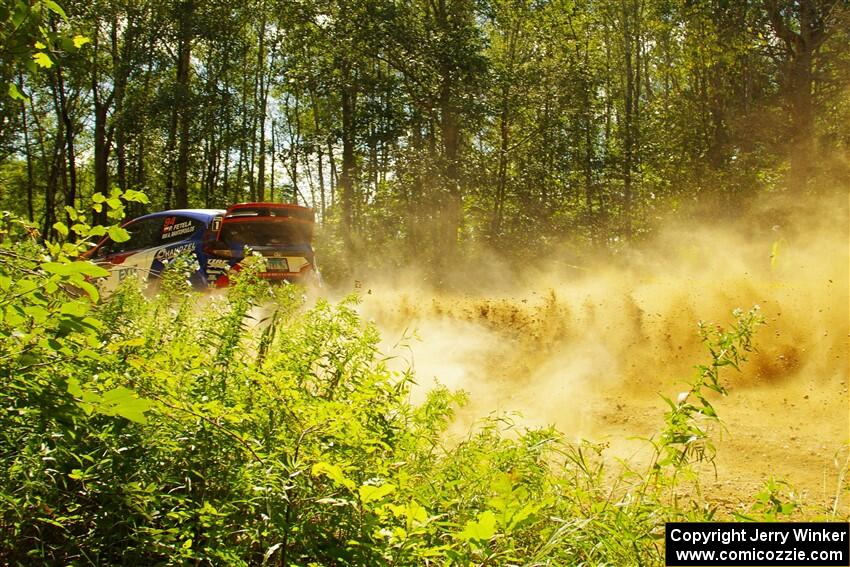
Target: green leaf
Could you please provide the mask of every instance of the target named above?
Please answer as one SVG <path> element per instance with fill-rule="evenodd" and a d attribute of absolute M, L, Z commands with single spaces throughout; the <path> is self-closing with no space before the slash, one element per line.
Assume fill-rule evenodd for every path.
<path fill-rule="evenodd" d="M 458 537 L 463 540 L 487 541 L 495 535 L 496 531 L 496 516 L 492 511 L 488 510 L 481 513 L 477 516 L 477 520 L 467 522 L 463 531 L 458 534 Z"/>
<path fill-rule="evenodd" d="M 352 492 L 355 488 L 355 483 L 344 475 L 340 467 L 324 462 L 320 462 L 313 465 L 312 470 L 312 474 L 315 476 L 324 475 L 326 476 L 338 484 L 343 486 Z"/>
<path fill-rule="evenodd" d="M 379 500 L 392 493 L 395 491 L 395 485 L 388 483 L 380 486 L 366 485 L 360 486 L 359 490 L 360 500 L 364 504 Z"/>
<path fill-rule="evenodd" d="M 47 48 L 47 46 L 43 43 L 39 41 L 36 41 L 34 45 L 37 49 L 42 50 Z"/>
<path fill-rule="evenodd" d="M 147 424 L 147 419 L 143 413 L 153 408 L 154 402 L 137 396 L 135 392 L 123 386 L 120 386 L 105 393 L 101 397 L 100 406 L 96 410 L 107 415 L 113 415 L 123 417 L 131 421 L 142 424 Z"/>
<path fill-rule="evenodd" d="M 70 315 L 76 317 L 84 317 L 89 311 L 91 306 L 88 301 L 76 301 L 63 303 L 60 308 L 60 314 Z"/>
<path fill-rule="evenodd" d="M 53 62 L 47 54 L 43 52 L 37 52 L 32 56 L 34 61 L 42 68 L 50 68 L 53 66 Z"/>
<path fill-rule="evenodd" d="M 109 271 L 102 267 L 88 261 L 79 261 L 74 263 L 81 274 L 92 277 L 105 277 L 109 275 Z"/>
<path fill-rule="evenodd" d="M 73 38 L 73 42 L 74 46 L 78 49 L 87 43 L 91 42 L 90 38 L 80 35 L 75 35 Z"/>
<path fill-rule="evenodd" d="M 96 287 L 92 284 L 86 281 L 85 281 L 75 283 L 81 289 L 88 295 L 92 302 L 97 302 L 99 299 L 99 293 Z"/>
<path fill-rule="evenodd" d="M 68 227 L 64 223 L 60 222 L 53 223 L 53 227 L 63 238 L 68 236 L 69 232 Z"/>
<path fill-rule="evenodd" d="M 60 16 L 64 20 L 68 20 L 67 16 L 65 12 L 55 1 L 51 0 L 43 0 L 44 5 L 50 10 Z"/>
<path fill-rule="evenodd" d="M 24 312 L 33 319 L 36 324 L 40 324 L 47 320 L 50 316 L 50 311 L 40 306 L 36 305 L 31 305 L 24 308 Z"/>
<path fill-rule="evenodd" d="M 103 328 L 103 324 L 100 320 L 90 317 L 84 317 L 81 322 L 86 325 L 92 328 L 102 330 Z"/>
<path fill-rule="evenodd" d="M 130 235 L 128 231 L 118 226 L 110 226 L 107 231 L 109 236 L 113 241 L 118 243 L 126 241 L 130 239 Z"/>
<path fill-rule="evenodd" d="M 29 8 L 28 3 L 18 0 L 16 3 L 16 8 L 13 14 L 11 19 L 12 27 L 16 28 L 20 26 L 23 22 L 29 15 Z"/>
<path fill-rule="evenodd" d="M 106 198 L 103 194 L 98 192 L 99 193 L 94 193 L 92 196 L 92 201 L 95 203 L 101 203 L 105 202 Z"/>
<path fill-rule="evenodd" d="M 17 86 L 13 83 L 9 83 L 8 93 L 11 98 L 17 100 L 26 101 L 29 99 L 24 94 L 20 92 Z"/>
<path fill-rule="evenodd" d="M 40 287 L 39 283 L 32 279 L 26 278 L 17 281 L 15 286 L 16 292 L 20 295 L 25 295 L 39 288 Z"/>
<path fill-rule="evenodd" d="M 23 324 L 26 320 L 22 313 L 21 309 L 15 305 L 10 305 L 6 307 L 4 319 L 7 324 L 12 327 L 17 327 Z"/>
<path fill-rule="evenodd" d="M 129 189 L 131 190 L 126 190 L 123 194 L 123 200 L 130 202 L 136 202 L 146 204 L 150 203 L 149 198 L 143 192 Z"/>
<path fill-rule="evenodd" d="M 405 514 L 408 520 L 412 523 L 416 522 L 421 523 L 425 522 L 428 518 L 427 510 L 415 501 L 410 501 L 405 510 Z"/>
<path fill-rule="evenodd" d="M 534 520 L 536 514 L 540 507 L 540 506 L 532 503 L 528 503 L 512 515 L 506 531 L 510 532 L 518 528 L 524 524 Z"/>
<path fill-rule="evenodd" d="M 81 349 L 78 354 L 80 358 L 85 358 L 96 361 L 105 361 L 106 357 L 99 353 L 90 349 Z"/>
<path fill-rule="evenodd" d="M 48 272 L 62 276 L 82 275 L 94 277 L 104 277 L 109 275 L 108 270 L 87 261 L 65 263 L 51 262 L 42 263 L 41 268 Z"/>
<path fill-rule="evenodd" d="M 69 393 L 73 396 L 77 398 L 82 398 L 83 394 L 83 391 L 77 378 L 72 377 L 67 379 L 67 389 Z"/>

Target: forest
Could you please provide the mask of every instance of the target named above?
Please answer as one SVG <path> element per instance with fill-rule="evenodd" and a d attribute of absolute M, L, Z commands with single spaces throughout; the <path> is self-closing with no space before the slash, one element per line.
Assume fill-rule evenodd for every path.
<path fill-rule="evenodd" d="M 850 303 L 850 1 L 846 0 L 139 0 L 7 0 L 0 8 L 0 533 L 0 565 L 81 565 L 482 566 L 663 565 L 665 522 L 850 520 L 850 423 L 847 413 Z M 154 289 L 131 277 L 108 294 L 100 283 L 110 272 L 86 255 L 105 235 L 117 243 L 129 237 L 121 224 L 140 215 L 170 209 L 221 209 L 245 201 L 303 204 L 315 210 L 315 253 L 325 286 L 268 285 L 263 257 L 246 257 L 227 288 L 201 294 L 188 281 L 198 266 L 191 254 L 170 257 Z"/>
<path fill-rule="evenodd" d="M 0 126 L 0 173 L 3 207 L 33 222 L 47 239 L 64 206 L 77 206 L 115 187 L 146 192 L 152 202 L 129 210 L 130 215 L 169 208 L 220 207 L 243 201 L 297 202 L 314 206 L 325 229 L 330 267 L 364 255 L 402 263 L 411 252 L 438 270 L 480 246 L 508 253 L 565 242 L 615 248 L 648 233 L 660 218 L 697 202 L 728 212 L 760 192 L 791 191 L 799 198 L 848 182 L 850 31 L 847 2 L 836 0 L 690 0 L 506 1 L 434 0 L 403 2 L 248 1 L 242 3 L 190 1 L 29 2 L 21 0 L 3 8 L 2 79 L 5 83 Z"/>

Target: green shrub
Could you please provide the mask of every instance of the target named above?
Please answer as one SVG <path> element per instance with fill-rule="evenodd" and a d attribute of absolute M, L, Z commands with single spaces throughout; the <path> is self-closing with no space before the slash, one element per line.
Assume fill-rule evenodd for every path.
<path fill-rule="evenodd" d="M 101 269 L 67 254 L 54 261 L 36 243 L 7 235 L 0 248 L 3 262 L 0 278 L 0 369 L 5 383 L 0 396 L 0 560 L 10 564 L 125 564 L 430 565 L 661 564 L 663 523 L 672 519 L 711 519 L 714 511 L 699 500 L 675 497 L 679 474 L 695 460 L 713 458 L 704 421 L 717 418 L 702 389 L 723 392 L 717 372 L 742 361 L 760 319 L 755 312 L 739 313 L 728 333 L 702 327 L 712 363 L 700 367 L 687 398 L 671 402 L 649 469 L 618 474 L 608 470 L 601 446 L 566 443 L 555 429 L 524 430 L 505 417 L 491 417 L 459 444 L 444 445 L 444 431 L 465 395 L 436 387 L 421 406 L 410 405 L 411 375 L 390 372 L 379 355 L 377 330 L 357 317 L 355 296 L 334 304 L 321 300 L 307 309 L 298 287 L 270 287 L 256 277 L 257 266 L 247 265 L 224 295 L 198 296 L 185 283 L 186 262 L 175 261 L 164 274 L 159 295 L 148 300 L 137 282 L 130 278 L 109 299 L 101 300 L 86 277 L 102 274 Z"/>

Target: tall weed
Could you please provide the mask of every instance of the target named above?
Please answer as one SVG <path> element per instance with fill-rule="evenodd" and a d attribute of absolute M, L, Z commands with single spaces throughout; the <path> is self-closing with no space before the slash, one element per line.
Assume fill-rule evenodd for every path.
<path fill-rule="evenodd" d="M 567 443 L 555 429 L 524 429 L 505 416 L 490 416 L 459 443 L 445 444 L 445 430 L 465 394 L 436 387 L 421 406 L 410 404 L 411 373 L 392 373 L 379 356 L 377 331 L 358 317 L 355 296 L 334 304 L 321 300 L 307 309 L 297 287 L 270 287 L 255 276 L 260 267 L 249 263 L 225 294 L 201 298 L 184 283 L 191 266 L 179 259 L 166 270 L 158 295 L 148 300 L 137 282 L 129 280 L 106 301 L 87 291 L 85 275 L 98 275 L 99 268 L 83 262 L 50 262 L 36 243 L 9 246 L 9 238 L 2 247 L 0 371 L 5 383 L 0 395 L 0 558 L 4 563 L 279 565 L 432 565 L 661 564 L 663 522 L 673 519 L 713 519 L 715 511 L 698 497 L 682 498 L 677 489 L 682 473 L 699 460 L 713 458 L 709 424 L 719 421 L 707 393 L 725 394 L 719 372 L 742 363 L 760 321 L 756 311 L 736 312 L 728 331 L 704 325 L 701 332 L 712 361 L 698 368 L 689 390 L 670 405 L 653 445 L 655 456 L 647 469 L 614 472 L 599 445 Z M 770 494 L 753 516 L 764 518 L 788 510 Z"/>

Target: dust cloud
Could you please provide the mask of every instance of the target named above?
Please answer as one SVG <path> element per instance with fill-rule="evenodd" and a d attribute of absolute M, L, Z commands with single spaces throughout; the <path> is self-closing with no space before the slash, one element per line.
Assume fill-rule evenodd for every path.
<path fill-rule="evenodd" d="M 459 273 L 464 284 L 450 292 L 430 290 L 415 271 L 361 281 L 362 313 L 382 330 L 384 349 L 398 369 L 412 365 L 417 379 L 417 400 L 436 382 L 469 392 L 470 403 L 460 412 L 451 434 L 462 436 L 478 417 L 515 411 L 526 426 L 555 425 L 568 439 L 607 442 L 614 455 L 629 458 L 644 445 L 629 439 L 651 436 L 661 428 L 665 405 L 659 393 L 674 399 L 694 373 L 693 365 L 711 360 L 696 331 L 700 319 L 725 326 L 732 320 L 731 310 L 758 305 L 767 323 L 755 335 L 757 350 L 738 374 L 731 369 L 722 376 L 731 393 L 714 403 L 728 430 L 716 439 L 718 472 L 710 487 L 720 500 L 752 496 L 767 478 L 788 479 L 805 501 L 828 507 L 834 505 L 850 435 L 848 392 L 848 265 L 848 206 L 846 197 L 823 197 L 803 205 L 771 202 L 771 206 L 753 206 L 733 220 L 716 221 L 706 214 L 703 221 L 669 225 L 652 240 L 619 254 L 568 262 L 562 257 L 529 257 L 520 270 L 492 254 L 471 262 Z"/>

